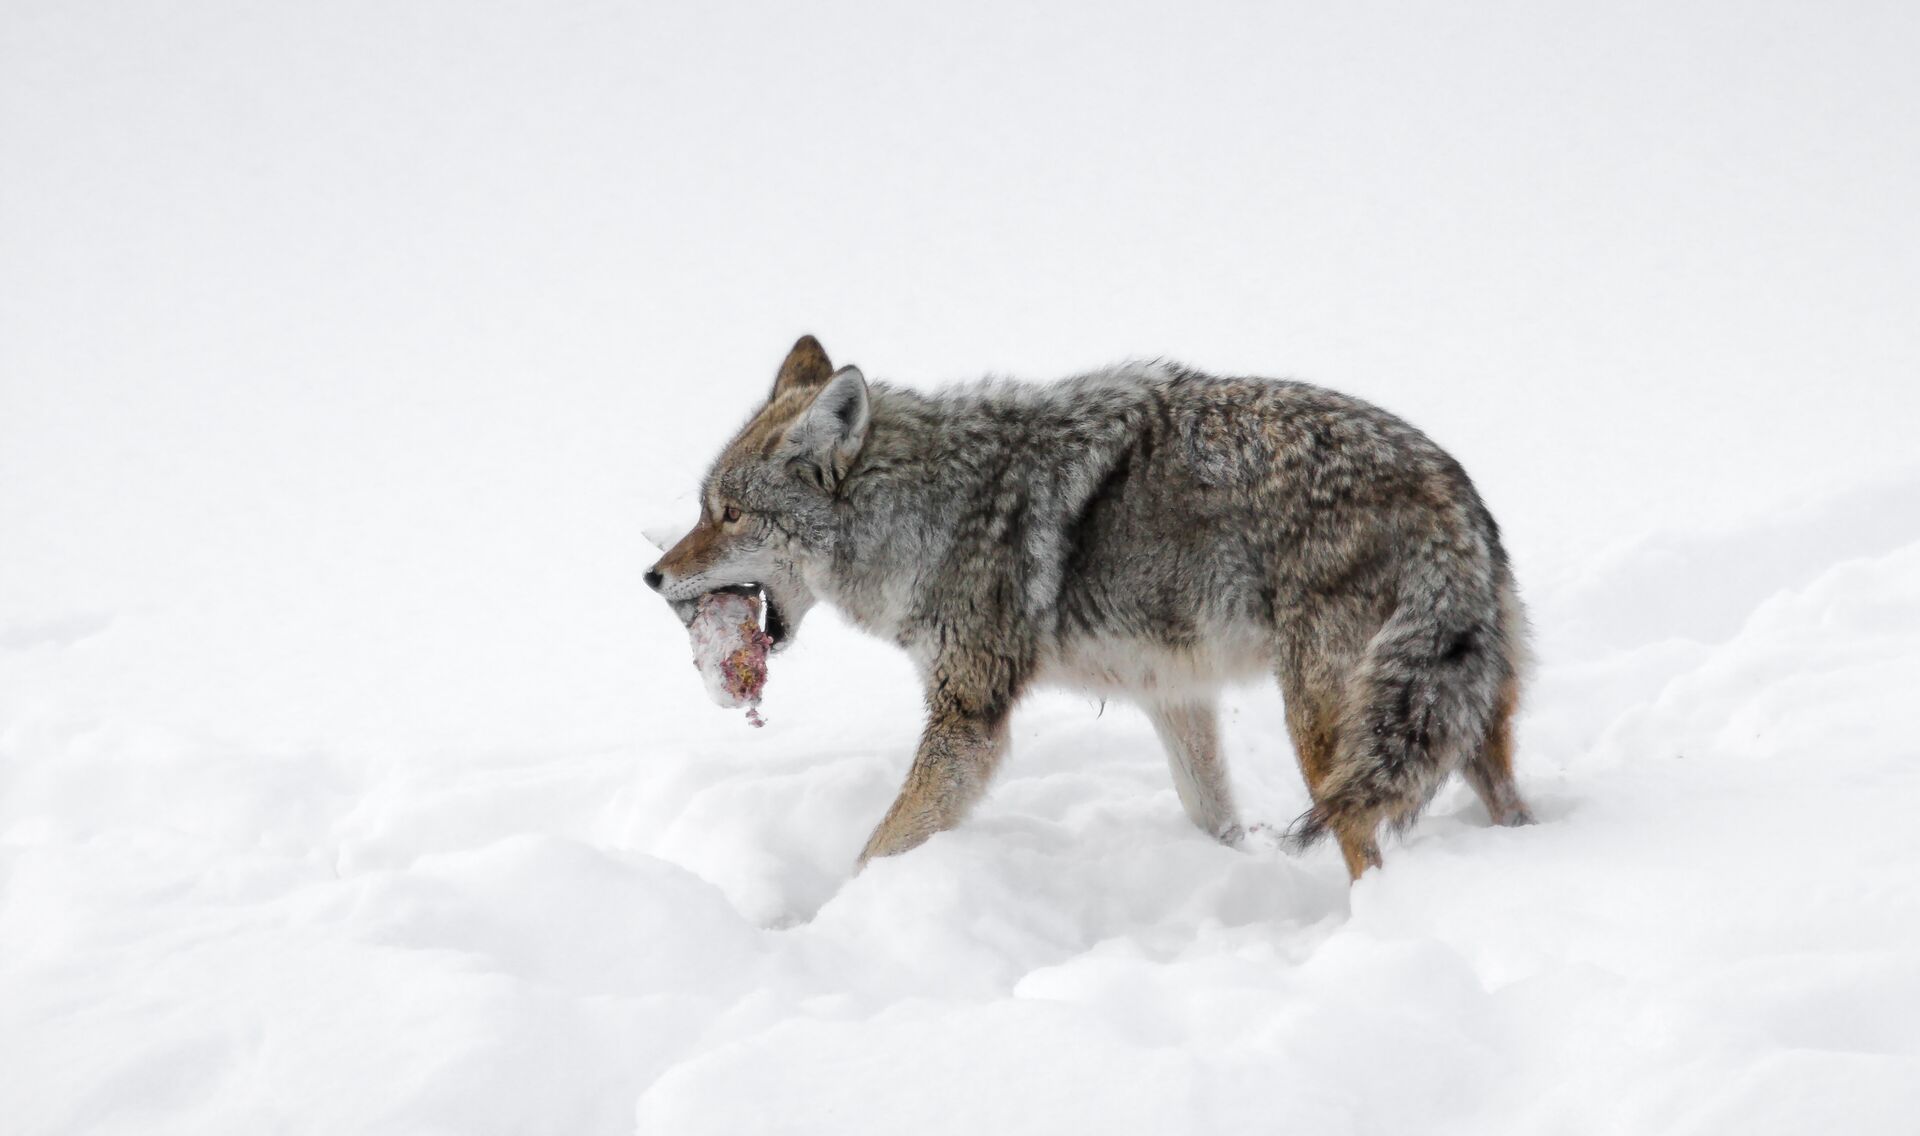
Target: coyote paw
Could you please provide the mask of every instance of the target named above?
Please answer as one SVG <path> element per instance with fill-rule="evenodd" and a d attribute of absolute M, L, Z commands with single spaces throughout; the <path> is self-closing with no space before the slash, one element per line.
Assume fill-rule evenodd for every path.
<path fill-rule="evenodd" d="M 1248 825 L 1234 824 L 1218 833 L 1216 838 L 1226 846 L 1249 852 L 1277 850 L 1283 846 L 1283 831 L 1263 821 Z"/>

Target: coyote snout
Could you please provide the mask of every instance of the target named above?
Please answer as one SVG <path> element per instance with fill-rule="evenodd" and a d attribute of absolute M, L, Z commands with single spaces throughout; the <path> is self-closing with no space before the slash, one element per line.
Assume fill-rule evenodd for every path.
<path fill-rule="evenodd" d="M 904 851 L 962 820 L 1006 752 L 1010 710 L 1036 684 L 1064 685 L 1137 701 L 1165 744 L 1181 803 L 1196 825 L 1226 841 L 1240 830 L 1216 739 L 1216 689 L 1249 673 L 1274 675 L 1284 696 L 1289 733 L 1313 803 L 1293 828 L 1300 845 L 1332 832 L 1354 877 L 1379 861 L 1378 828 L 1408 825 L 1448 775 L 1460 770 L 1500 825 L 1530 820 L 1512 776 L 1511 721 L 1519 696 L 1526 622 L 1496 524 L 1460 466 L 1412 426 L 1362 401 L 1294 381 L 1212 377 L 1169 364 L 1128 364 L 1047 386 L 993 383 L 928 394 L 868 382 L 856 367 L 835 369 L 812 336 L 794 344 L 768 398 L 717 459 L 702 485 L 700 522 L 647 572 L 645 580 L 687 619 L 701 594 L 729 589 L 764 595 L 768 633 L 784 647 L 818 598 L 909 652 L 926 685 L 927 724 L 901 793 L 868 842 L 860 860 Z"/>

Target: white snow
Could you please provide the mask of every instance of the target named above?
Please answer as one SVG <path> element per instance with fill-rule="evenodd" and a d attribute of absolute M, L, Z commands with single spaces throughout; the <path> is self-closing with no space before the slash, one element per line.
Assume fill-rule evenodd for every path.
<path fill-rule="evenodd" d="M 1537 604 L 1546 654 L 1523 733 L 1522 779 L 1543 823 L 1496 831 L 1459 786 L 1351 892 L 1334 855 L 1225 850 L 1186 824 L 1144 721 L 1125 708 L 1043 697 L 1021 715 L 1007 775 L 968 826 L 849 880 L 850 862 L 899 777 L 915 725 L 911 687 L 842 627 L 813 622 L 770 695 L 777 726 L 751 735 L 699 699 L 671 615 L 656 621 L 647 698 L 660 716 L 658 736 L 616 747 L 381 756 L 312 749 L 239 749 L 190 733 L 53 713 L 101 689 L 92 679 L 58 680 L 78 655 L 135 656 L 144 637 L 121 625 L 70 643 L 9 640 L 7 718 L 0 974 L 0 1107 L 12 1131 L 633 1131 L 984 1131 L 1194 1132 L 1291 1126 L 1336 1131 L 1900 1132 L 1920 1101 L 1920 829 L 1920 748 L 1897 720 L 1920 685 L 1920 523 L 1906 515 L 1875 552 L 1804 573 L 1769 523 L 1710 539 L 1655 542 L 1709 580 L 1775 554 L 1788 566 L 1728 637 L 1555 646 L 1552 627 L 1617 626 L 1640 601 L 1597 577 Z M 1282 822 L 1303 807 L 1273 694 L 1249 689 L 1232 699 L 1228 735 L 1248 816 Z"/>
<path fill-rule="evenodd" d="M 1920 1109 L 1920 482 L 1913 460 L 1920 300 L 1920 24 L 1909 9 L 1206 8 L 1147 10 L 380 5 L 253 8 L 203 3 L 138 12 L 15 4 L 0 35 L 0 1008 L 0 1132 L 14 1134 L 405 1133 L 1909 1133 Z M 967 825 L 853 877 L 852 861 L 901 780 L 921 722 L 908 661 L 818 608 L 773 665 L 762 731 L 704 700 L 682 625 L 639 577 L 692 512 L 690 488 L 803 330 L 873 375 L 926 384 L 996 370 L 1043 378 L 1133 354 L 1325 381 L 1406 413 L 1459 455 L 1504 523 L 1533 610 L 1540 663 L 1521 724 L 1519 779 L 1542 823 L 1496 831 L 1459 784 L 1352 889 L 1333 850 L 1223 849 L 1185 821 L 1151 730 L 1134 709 L 1053 694 L 1022 707 L 1004 775 Z M 1306 806 L 1271 688 L 1230 696 L 1225 736 L 1245 819 L 1283 825 Z"/>

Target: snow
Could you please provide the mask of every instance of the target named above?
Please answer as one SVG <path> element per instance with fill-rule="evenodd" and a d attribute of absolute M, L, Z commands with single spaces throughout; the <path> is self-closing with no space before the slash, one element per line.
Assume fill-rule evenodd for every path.
<path fill-rule="evenodd" d="M 1212 9 L 623 9 L 586 5 L 234 8 L 211 2 L 139 14 L 16 4 L 0 45 L 0 747 L 0 1130 L 13 1134 L 981 1132 L 1907 1133 L 1920 1109 L 1920 738 L 1905 719 L 1920 683 L 1920 471 L 1913 468 L 1920 249 L 1919 25 L 1909 10 Z M 1325 381 L 1407 414 L 1462 458 L 1504 524 L 1539 634 L 1517 768 L 1540 825 L 1495 830 L 1459 784 L 1353 888 L 1332 849 L 1222 848 L 1185 821 L 1149 724 L 1129 706 L 1047 694 L 1021 707 L 1004 775 L 967 825 L 853 876 L 854 858 L 900 782 L 919 729 L 920 694 L 902 654 L 816 609 L 775 663 L 760 731 L 706 701 L 682 625 L 640 575 L 692 518 L 693 484 L 803 330 L 877 377 L 921 384 L 997 371 L 1042 378 L 1132 355 Z M 1228 697 L 1224 735 L 1245 820 L 1282 826 L 1306 806 L 1274 691 L 1251 685 Z"/>
<path fill-rule="evenodd" d="M 817 612 L 770 695 L 777 725 L 751 734 L 701 700 L 672 614 L 651 622 L 658 738 L 602 749 L 366 757 L 325 750 L 239 750 L 187 733 L 53 714 L 98 692 L 89 676 L 58 682 L 68 655 L 132 656 L 153 644 L 120 623 L 75 638 L 16 635 L 5 654 L 7 713 L 0 923 L 0 1106 L 13 1131 L 798 1132 L 867 1130 L 1197 1132 L 1295 1125 L 1333 1131 L 1899 1132 L 1920 1102 L 1920 836 L 1909 816 L 1920 787 L 1920 747 L 1896 719 L 1920 683 L 1920 525 L 1910 510 L 1874 541 L 1887 549 L 1805 571 L 1796 532 L 1767 521 L 1703 540 L 1669 535 L 1649 544 L 1711 581 L 1778 553 L 1781 576 L 1724 640 L 1671 636 L 1613 645 L 1639 606 L 1637 554 L 1536 604 L 1546 642 L 1522 736 L 1522 782 L 1543 823 L 1493 830 L 1459 785 L 1350 892 L 1334 854 L 1224 849 L 1187 825 L 1145 721 L 1129 709 L 1047 696 L 1022 712 L 1007 774 L 968 825 L 850 879 L 851 861 L 898 779 L 915 727 L 911 686 Z M 1228 741 L 1248 817 L 1283 822 L 1305 804 L 1285 750 L 1278 698 L 1252 688 L 1231 699 Z M 1610 629 L 1556 648 L 1552 628 Z M 1919 477 L 1880 492 L 1920 499 Z"/>

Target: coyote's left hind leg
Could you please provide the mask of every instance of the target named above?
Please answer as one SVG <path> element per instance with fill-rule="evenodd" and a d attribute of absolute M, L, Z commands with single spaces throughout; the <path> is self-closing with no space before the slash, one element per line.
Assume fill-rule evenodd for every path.
<path fill-rule="evenodd" d="M 1282 666 L 1279 676 L 1288 730 L 1309 795 L 1316 805 L 1321 802 L 1334 782 L 1339 741 L 1338 695 L 1312 685 L 1305 666 Z M 1350 877 L 1357 881 L 1366 870 L 1381 864 L 1375 824 L 1364 821 L 1335 828 L 1335 834 Z"/>

